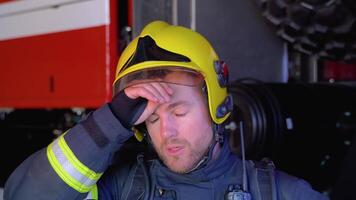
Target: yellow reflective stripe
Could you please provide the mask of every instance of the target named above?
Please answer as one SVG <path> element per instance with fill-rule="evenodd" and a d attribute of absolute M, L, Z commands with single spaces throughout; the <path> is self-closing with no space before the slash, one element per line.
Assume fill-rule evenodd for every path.
<path fill-rule="evenodd" d="M 87 200 L 98 200 L 98 189 L 96 183 L 94 186 L 88 194 L 86 198 L 84 199 Z"/>
<path fill-rule="evenodd" d="M 98 200 L 98 189 L 96 184 L 95 184 L 92 190 L 92 197 L 93 199 Z"/>
<path fill-rule="evenodd" d="M 53 151 L 52 150 L 52 142 L 47 148 L 47 156 L 51 165 L 54 170 L 62 180 L 66 183 L 71 187 L 79 192 L 84 193 L 89 191 L 91 189 L 85 187 L 83 188 L 81 184 L 65 172 L 66 171 L 62 169 L 61 165 L 56 158 Z"/>
<path fill-rule="evenodd" d="M 92 180 L 96 181 L 101 177 L 102 173 L 96 173 L 87 167 L 78 160 L 70 149 L 66 142 L 65 141 L 63 136 L 62 135 L 59 139 L 59 145 L 61 149 L 67 158 L 74 167 L 82 174 L 88 178 Z"/>
<path fill-rule="evenodd" d="M 71 187 L 79 192 L 84 193 L 88 192 L 94 187 L 96 182 L 100 177 L 103 173 L 96 173 L 87 167 L 78 160 L 65 141 L 63 135 L 62 135 L 53 142 L 47 147 L 47 156 L 50 163 L 53 168 L 60 178 Z"/>

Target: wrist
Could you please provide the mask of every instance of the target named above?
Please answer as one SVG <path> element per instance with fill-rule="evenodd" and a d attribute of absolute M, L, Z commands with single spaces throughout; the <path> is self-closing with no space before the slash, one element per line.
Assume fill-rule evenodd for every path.
<path fill-rule="evenodd" d="M 147 100 L 143 98 L 130 99 L 123 90 L 115 96 L 109 104 L 109 107 L 114 115 L 120 122 L 123 126 L 129 129 L 131 129 L 131 128 L 143 112 L 145 108 L 147 105 Z"/>

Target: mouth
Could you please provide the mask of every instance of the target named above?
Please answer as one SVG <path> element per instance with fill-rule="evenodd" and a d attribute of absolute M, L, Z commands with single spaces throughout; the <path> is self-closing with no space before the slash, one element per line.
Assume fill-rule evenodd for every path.
<path fill-rule="evenodd" d="M 167 148 L 166 146 L 166 151 L 168 155 L 172 156 L 176 156 L 182 154 L 184 150 L 184 146 L 168 146 Z"/>

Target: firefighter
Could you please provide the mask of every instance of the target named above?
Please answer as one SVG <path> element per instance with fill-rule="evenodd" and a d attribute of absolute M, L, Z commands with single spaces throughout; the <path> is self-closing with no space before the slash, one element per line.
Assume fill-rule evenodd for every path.
<path fill-rule="evenodd" d="M 227 65 L 221 61 L 208 41 L 200 34 L 184 27 L 170 25 L 162 21 L 155 21 L 150 23 L 142 30 L 141 34 L 130 43 L 120 57 L 114 83 L 114 96 L 112 101 L 95 110 L 85 119 L 59 137 L 45 148 L 33 154 L 17 167 L 6 182 L 4 196 L 6 200 L 19 199 L 168 199 L 307 199 L 328 199 L 328 197 L 316 191 L 305 181 L 274 169 L 269 161 L 264 165 L 258 165 L 251 161 L 245 162 L 230 150 L 227 136 L 232 108 L 232 97 L 227 93 L 228 73 Z M 139 139 L 145 138 L 154 149 L 157 157 L 148 158 L 145 154 L 138 154 L 135 162 L 129 162 L 114 158 L 117 152 L 123 151 L 122 146 L 134 135 Z"/>

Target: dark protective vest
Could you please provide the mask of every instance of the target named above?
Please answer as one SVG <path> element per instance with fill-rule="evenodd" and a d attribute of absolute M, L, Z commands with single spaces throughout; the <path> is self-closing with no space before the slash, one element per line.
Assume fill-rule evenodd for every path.
<path fill-rule="evenodd" d="M 187 199 L 205 199 L 202 196 L 204 193 L 209 196 L 214 195 L 214 199 L 239 200 L 250 200 L 252 196 L 256 199 L 261 200 L 279 200 L 274 173 L 274 167 L 273 163 L 266 160 L 255 162 L 250 161 L 246 162 L 249 186 L 248 191 L 242 191 L 242 162 L 233 154 L 229 154 L 229 148 L 225 144 L 222 150 L 221 159 L 217 159 L 218 163 L 212 164 L 213 167 L 209 170 L 209 166 L 205 166 L 190 174 L 176 174 L 170 171 L 157 160 L 147 162 L 145 165 L 142 160 L 138 157 L 138 163 L 131 168 L 120 199 L 126 200 L 137 199 Z M 217 188 L 221 188 L 215 194 L 206 194 Z M 220 181 L 216 186 L 211 182 Z M 185 193 L 179 192 L 183 190 L 187 190 Z M 189 196 L 184 197 L 185 194 Z"/>

